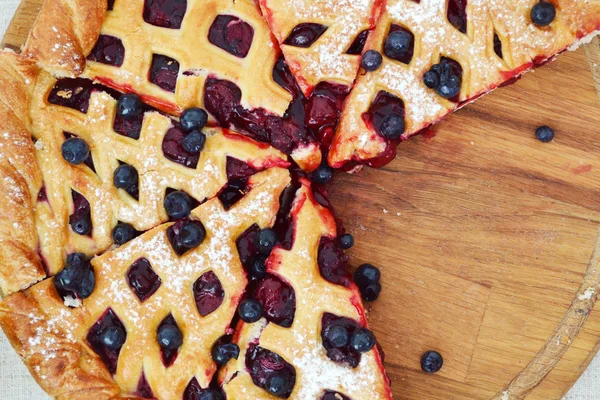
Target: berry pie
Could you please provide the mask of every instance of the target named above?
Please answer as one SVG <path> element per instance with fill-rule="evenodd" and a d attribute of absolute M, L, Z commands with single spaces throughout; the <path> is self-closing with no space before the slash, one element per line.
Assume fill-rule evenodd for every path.
<path fill-rule="evenodd" d="M 374 30 L 367 39 L 364 56 L 374 51 L 380 54 L 379 62 L 363 59 L 363 69 L 346 101 L 328 157 L 329 164 L 336 168 L 358 164 L 381 166 L 394 159 L 398 142 L 420 132 L 446 115 L 494 89 L 513 80 L 532 68 L 550 60 L 557 54 L 600 29 L 600 0 L 515 0 L 507 1 L 485 0 L 388 0 Z"/>

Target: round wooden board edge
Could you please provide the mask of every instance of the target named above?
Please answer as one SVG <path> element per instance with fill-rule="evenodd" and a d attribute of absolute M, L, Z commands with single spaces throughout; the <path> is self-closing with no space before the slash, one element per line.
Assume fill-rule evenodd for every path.
<path fill-rule="evenodd" d="M 560 360 L 578 335 L 589 315 L 596 305 L 600 288 L 600 228 L 599 228 L 592 255 L 579 289 L 561 322 L 547 342 L 528 365 L 502 390 L 490 400 L 512 400 L 523 399 L 542 382 Z M 44 0 L 22 0 L 15 13 L 2 39 L 2 48 L 9 48 L 18 51 L 24 43 Z M 596 36 L 591 42 L 584 45 L 586 55 L 592 74 L 597 94 L 600 101 L 600 37 Z M 587 364 L 594 358 L 600 348 L 600 337 L 599 342 L 589 356 Z M 580 375 L 586 369 L 581 368 Z"/>

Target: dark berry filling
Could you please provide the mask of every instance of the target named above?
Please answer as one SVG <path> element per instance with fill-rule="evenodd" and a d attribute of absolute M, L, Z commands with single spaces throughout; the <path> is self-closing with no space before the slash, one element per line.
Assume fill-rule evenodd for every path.
<path fill-rule="evenodd" d="M 157 331 L 157 338 L 161 351 L 162 360 L 165 367 L 171 366 L 175 361 L 177 357 L 179 349 L 183 343 L 183 335 L 171 313 L 159 324 Z"/>
<path fill-rule="evenodd" d="M 358 323 L 351 319 L 334 315 L 330 313 L 325 313 L 322 318 L 321 323 L 321 336 L 323 345 L 327 352 L 328 357 L 335 362 L 349 364 L 353 369 L 359 365 L 361 358 L 361 354 L 353 349 L 350 345 L 350 337 L 361 327 Z M 335 334 L 338 330 L 347 333 L 347 340 L 345 344 L 341 345 L 335 341 L 340 339 Z"/>
<path fill-rule="evenodd" d="M 171 29 L 178 29 L 180 28 L 187 9 L 187 0 L 145 0 L 143 15 L 144 21 L 150 24 Z"/>
<path fill-rule="evenodd" d="M 91 208 L 90 204 L 84 196 L 73 190 L 72 189 L 73 209 L 73 213 L 69 217 L 69 224 L 74 232 L 81 235 L 91 235 L 92 229 L 91 212 Z"/>
<path fill-rule="evenodd" d="M 260 233 L 260 229 L 258 225 L 254 224 L 250 227 L 238 237 L 236 241 L 236 245 L 241 262 L 245 270 L 249 271 L 252 261 L 261 254 L 258 248 L 258 237 Z"/>
<path fill-rule="evenodd" d="M 294 367 L 286 361 L 279 355 L 269 350 L 252 344 L 246 353 L 246 366 L 255 385 L 259 386 L 274 395 L 281 398 L 287 398 L 290 396 L 295 384 L 296 378 L 296 372 Z"/>
<path fill-rule="evenodd" d="M 414 52 L 414 36 L 412 32 L 406 28 L 395 24 L 391 24 L 388 36 L 385 41 L 383 51 L 386 56 L 397 61 L 407 64 L 411 62 Z"/>
<path fill-rule="evenodd" d="M 162 149 L 165 157 L 170 160 L 186 167 L 194 169 L 196 168 L 200 157 L 200 153 L 191 153 L 185 150 L 183 144 L 183 140 L 186 134 L 180 127 L 176 126 L 169 129 L 165 135 L 162 145 Z"/>
<path fill-rule="evenodd" d="M 68 296 L 82 300 L 87 298 L 92 294 L 95 287 L 95 275 L 90 263 L 84 253 L 72 253 L 68 255 L 64 268 L 54 277 L 53 282 L 56 289 L 60 297 L 64 299 Z"/>
<path fill-rule="evenodd" d="M 227 184 L 222 188 L 218 195 L 218 197 L 221 202 L 226 210 L 228 210 L 242 198 L 243 198 L 249 189 L 247 183 L 247 179 L 241 178 L 229 180 Z"/>
<path fill-rule="evenodd" d="M 114 374 L 117 369 L 119 354 L 122 347 L 126 340 L 127 333 L 123 324 L 111 308 L 109 308 L 90 329 L 86 339 L 92 348 L 102 359 L 110 373 Z"/>
<path fill-rule="evenodd" d="M 108 11 L 112 11 L 114 8 L 114 6 L 115 0 L 108 0 L 107 9 Z"/>
<path fill-rule="evenodd" d="M 496 54 L 498 57 L 503 58 L 503 47 L 502 42 L 499 37 L 497 33 L 494 33 L 494 50 Z"/>
<path fill-rule="evenodd" d="M 144 399 L 153 399 L 155 398 L 152 390 L 145 376 L 144 372 L 142 372 L 142 374 L 138 383 L 135 394 L 140 397 Z"/>
<path fill-rule="evenodd" d="M 125 53 L 125 49 L 120 38 L 108 35 L 100 35 L 93 49 L 86 59 L 105 64 L 119 67 L 123 64 Z"/>
<path fill-rule="evenodd" d="M 296 309 L 296 303 L 295 292 L 293 288 L 278 277 L 273 275 L 270 275 L 259 281 L 254 290 L 252 297 L 258 301 L 262 306 L 265 318 L 269 321 L 283 327 L 291 327 L 293 323 Z"/>
<path fill-rule="evenodd" d="M 48 200 L 46 189 L 45 185 L 44 187 L 43 185 L 38 194 L 37 199 L 38 202 L 47 202 Z"/>
<path fill-rule="evenodd" d="M 284 44 L 296 47 L 307 48 L 311 47 L 323 34 L 329 27 L 319 24 L 315 23 L 301 23 L 294 28 L 284 42 Z"/>
<path fill-rule="evenodd" d="M 320 272 L 323 278 L 331 283 L 348 287 L 352 281 L 347 265 L 349 257 L 343 251 L 336 240 L 331 238 L 323 237 L 320 243 L 318 257 L 318 263 Z"/>
<path fill-rule="evenodd" d="M 122 135 L 136 140 L 140 137 L 142 125 L 145 113 L 153 109 L 145 104 L 143 104 L 142 107 L 143 111 L 138 115 L 131 118 L 124 118 L 117 114 L 114 121 L 113 126 L 114 131 Z"/>
<path fill-rule="evenodd" d="M 466 33 L 467 29 L 467 15 L 466 10 L 467 4 L 467 0 L 449 0 L 447 8 L 447 17 L 449 22 L 457 29 L 462 33 Z"/>
<path fill-rule="evenodd" d="M 210 28 L 208 37 L 210 42 L 216 46 L 239 58 L 246 58 L 252 44 L 254 34 L 254 30 L 249 24 L 235 16 L 229 15 L 218 15 L 215 19 Z"/>
<path fill-rule="evenodd" d="M 149 73 L 149 81 L 158 86 L 162 89 L 169 92 L 175 92 L 180 66 L 179 62 L 172 58 L 165 55 L 153 54 L 152 61 Z"/>
<path fill-rule="evenodd" d="M 185 389 L 182 400 L 224 400 L 225 398 L 223 394 L 218 390 L 212 389 L 210 388 L 202 389 L 196 378 L 193 378 Z"/>
<path fill-rule="evenodd" d="M 368 126 L 372 126 L 377 133 L 384 138 L 390 140 L 398 140 L 405 129 L 405 125 L 404 121 L 405 115 L 405 106 L 403 101 L 396 96 L 384 91 L 380 91 L 371 104 L 368 111 L 363 114 L 363 119 Z"/>
<path fill-rule="evenodd" d="M 193 289 L 195 301 L 200 315 L 204 317 L 215 311 L 222 303 L 225 295 L 221 282 L 213 271 L 208 271 L 201 276 L 194 284 Z"/>
<path fill-rule="evenodd" d="M 293 180 L 291 184 L 283 191 L 280 197 L 280 207 L 277 215 L 275 224 L 273 228 L 278 234 L 280 246 L 287 250 L 291 249 L 294 239 L 295 226 L 294 225 L 291 214 L 291 210 L 297 191 L 300 187 L 298 180 Z"/>
<path fill-rule="evenodd" d="M 242 179 L 247 178 L 256 173 L 257 171 L 245 162 L 229 156 L 228 155 L 226 163 L 226 172 L 228 180 L 235 179 Z"/>
<path fill-rule="evenodd" d="M 176 222 L 167 229 L 167 236 L 170 243 L 175 252 L 180 256 L 181 256 L 191 249 L 196 247 L 204 240 L 206 233 L 205 229 L 201 222 L 199 221 L 183 219 Z M 199 232 L 200 238 L 190 238 L 195 240 L 189 240 L 190 231 L 189 227 L 185 227 L 190 224 L 194 225 Z M 195 231 L 190 233 L 196 235 Z"/>
<path fill-rule="evenodd" d="M 361 54 L 363 50 L 370 31 L 368 30 L 363 30 L 355 39 L 346 52 L 346 54 L 353 55 L 359 55 Z"/>
<path fill-rule="evenodd" d="M 143 302 L 153 295 L 161 285 L 162 282 L 160 277 L 156 274 L 149 261 L 145 258 L 141 258 L 134 262 L 128 270 L 126 276 L 128 284 L 141 302 Z"/>
<path fill-rule="evenodd" d="M 168 188 L 165 192 L 165 198 L 163 203 L 167 214 L 171 220 L 177 220 L 187 218 L 191 212 L 191 210 L 197 207 L 200 203 L 185 192 L 176 190 L 172 188 Z"/>
<path fill-rule="evenodd" d="M 323 395 L 320 400 L 351 400 L 350 398 L 338 392 L 327 390 Z"/>
<path fill-rule="evenodd" d="M 331 144 L 340 116 L 342 107 L 349 90 L 348 86 L 334 84 L 326 82 L 320 82 L 315 88 L 311 96 L 305 102 L 305 123 L 313 135 L 317 137 L 325 151 Z"/>

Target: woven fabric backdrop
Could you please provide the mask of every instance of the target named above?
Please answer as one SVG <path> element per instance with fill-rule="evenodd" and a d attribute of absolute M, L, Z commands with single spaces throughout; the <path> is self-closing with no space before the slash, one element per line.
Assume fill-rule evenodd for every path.
<path fill-rule="evenodd" d="M 5 400 L 48 400 L 49 398 L 40 388 L 35 382 L 22 362 L 10 345 L 2 332 L 0 330 L 0 399 Z M 597 356 L 588 369 L 569 393 L 563 400 L 600 400 L 600 355 Z M 3 35 L 20 1 L 18 0 L 0 0 L 0 36 Z"/>

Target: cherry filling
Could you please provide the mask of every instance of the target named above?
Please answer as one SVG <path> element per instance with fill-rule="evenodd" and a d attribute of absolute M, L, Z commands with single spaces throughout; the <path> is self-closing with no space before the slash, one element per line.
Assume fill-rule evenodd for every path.
<path fill-rule="evenodd" d="M 245 162 L 232 157 L 228 156 L 226 160 L 226 172 L 228 180 L 233 179 L 240 179 L 247 178 L 256 173 L 258 171 Z"/>
<path fill-rule="evenodd" d="M 323 278 L 329 282 L 347 287 L 351 284 L 352 280 L 351 276 L 349 272 L 347 263 L 349 258 L 339 246 L 339 242 L 334 239 L 326 237 L 323 237 L 319 245 L 318 262 L 320 272 Z"/>
<path fill-rule="evenodd" d="M 345 363 L 355 369 L 359 364 L 361 359 L 361 354 L 355 351 L 350 345 L 348 339 L 348 343 L 342 346 L 338 347 L 328 338 L 331 337 L 331 330 L 341 326 L 348 334 L 349 339 L 355 331 L 361 327 L 356 321 L 344 317 L 340 317 L 330 313 L 325 313 L 322 318 L 321 323 L 321 336 L 323 345 L 327 352 L 327 356 L 333 361 L 339 363 Z"/>
<path fill-rule="evenodd" d="M 135 394 L 140 397 L 144 399 L 154 399 L 154 395 L 152 390 L 145 376 L 144 372 L 142 372 L 142 374 L 138 383 Z"/>
<path fill-rule="evenodd" d="M 327 390 L 323 395 L 320 400 L 351 400 L 350 398 L 338 392 Z"/>
<path fill-rule="evenodd" d="M 173 29 L 178 29 L 180 28 L 187 9 L 187 0 L 145 0 L 143 15 L 144 21 L 150 24 L 161 27 Z"/>
<path fill-rule="evenodd" d="M 127 333 L 123 324 L 111 308 L 108 308 L 105 312 L 95 324 L 91 327 L 86 339 L 92 348 L 102 359 L 110 373 L 114 374 L 117 369 L 119 354 L 122 347 L 126 340 Z"/>
<path fill-rule="evenodd" d="M 467 4 L 467 0 L 448 0 L 447 13 L 447 17 L 449 22 L 457 29 L 461 32 L 466 34 L 467 28 L 467 15 L 466 10 Z"/>
<path fill-rule="evenodd" d="M 208 271 L 201 276 L 193 285 L 194 298 L 200 315 L 204 317 L 215 311 L 222 303 L 225 295 L 222 285 L 216 274 L 212 271 Z"/>
<path fill-rule="evenodd" d="M 108 11 L 112 11 L 114 8 L 114 4 L 115 0 L 108 0 L 107 9 Z"/>
<path fill-rule="evenodd" d="M 346 54 L 353 55 L 360 55 L 362 52 L 369 34 L 369 30 L 363 30 L 355 39 L 346 52 Z"/>
<path fill-rule="evenodd" d="M 185 389 L 182 400 L 205 400 L 203 399 L 212 400 L 223 400 L 225 397 L 220 391 L 208 388 L 206 389 L 202 389 L 196 378 L 193 378 Z"/>
<path fill-rule="evenodd" d="M 123 64 L 125 53 L 125 49 L 120 38 L 108 35 L 100 35 L 93 49 L 86 59 L 105 64 L 119 67 Z"/>
<path fill-rule="evenodd" d="M 307 48 L 311 47 L 323 34 L 329 27 L 319 24 L 315 23 L 301 23 L 294 28 L 284 42 L 284 44 L 296 47 Z"/>
<path fill-rule="evenodd" d="M 255 385 L 266 390 L 271 387 L 274 380 L 278 380 L 284 384 L 279 386 L 281 392 L 276 394 L 278 397 L 287 398 L 290 396 L 296 381 L 296 369 L 279 355 L 269 350 L 256 345 L 251 345 L 246 353 L 246 366 Z"/>
<path fill-rule="evenodd" d="M 43 185 L 38 194 L 37 199 L 38 202 L 47 202 L 48 200 L 46 189 L 45 185 L 44 187 Z"/>
<path fill-rule="evenodd" d="M 247 182 L 247 179 L 243 178 L 229 180 L 227 184 L 222 188 L 218 195 L 218 197 L 226 211 L 228 210 L 242 198 L 243 198 L 249 189 Z"/>
<path fill-rule="evenodd" d="M 183 148 L 182 141 L 186 134 L 178 125 L 169 129 L 166 133 L 162 143 L 162 148 L 164 156 L 168 159 L 189 168 L 196 169 L 200 157 L 200 153 L 189 153 Z"/>
<path fill-rule="evenodd" d="M 273 275 L 269 275 L 257 283 L 253 293 L 252 297 L 262 304 L 264 317 L 270 322 L 286 328 L 291 327 L 294 320 L 296 305 L 295 291 L 292 287 L 278 277 Z"/>
<path fill-rule="evenodd" d="M 198 226 L 201 230 L 205 230 L 205 229 L 201 222 L 193 220 L 184 219 L 176 222 L 167 229 L 167 237 L 173 249 L 177 255 L 181 256 L 191 249 L 185 246 L 181 241 L 180 234 L 183 227 L 187 224 L 191 223 Z M 199 204 L 196 200 L 191 208 L 193 209 L 199 205 Z"/>
<path fill-rule="evenodd" d="M 286 250 L 290 250 L 293 244 L 295 228 L 292 219 L 291 210 L 297 191 L 300 187 L 300 183 L 295 179 L 282 193 L 280 197 L 280 207 L 277 215 L 275 224 L 273 228 L 276 232 L 278 236 L 280 246 Z"/>
<path fill-rule="evenodd" d="M 175 361 L 177 357 L 179 348 L 182 344 L 183 336 L 172 314 L 170 314 L 159 324 L 157 331 L 157 337 L 161 351 L 162 361 L 165 367 L 171 366 Z"/>
<path fill-rule="evenodd" d="M 499 37 L 497 33 L 495 31 L 494 36 L 494 50 L 497 56 L 501 58 L 503 58 L 503 49 L 502 42 Z"/>
<path fill-rule="evenodd" d="M 319 140 L 324 150 L 329 148 L 333 139 L 339 120 L 344 100 L 349 92 L 349 88 L 344 85 L 339 85 L 326 82 L 320 82 L 315 88 L 312 94 L 307 100 L 305 104 L 305 124 Z"/>
<path fill-rule="evenodd" d="M 399 136 L 396 131 L 392 132 L 394 134 L 390 136 L 390 121 L 400 118 L 403 123 L 405 116 L 405 107 L 404 103 L 401 99 L 394 95 L 384 91 L 380 91 L 371 104 L 367 112 L 362 115 L 363 119 L 368 126 L 372 126 L 373 128 L 378 134 L 386 139 L 399 139 Z"/>
<path fill-rule="evenodd" d="M 260 232 L 260 227 L 256 224 L 254 224 L 250 227 L 238 237 L 236 241 L 236 245 L 241 262 L 245 270 L 249 271 L 252 262 L 256 257 L 260 255 L 260 251 L 257 245 Z"/>
<path fill-rule="evenodd" d="M 73 231 L 81 235 L 91 235 L 92 228 L 91 213 L 91 208 L 90 204 L 84 196 L 73 190 L 72 189 L 73 209 L 73 213 L 69 217 L 69 223 Z"/>
<path fill-rule="evenodd" d="M 161 285 L 162 282 L 160 278 L 153 269 L 149 261 L 145 258 L 140 258 L 131 265 L 126 274 L 127 282 L 130 287 L 141 302 L 145 301 L 155 293 Z"/>
<path fill-rule="evenodd" d="M 210 28 L 208 38 L 211 43 L 216 46 L 239 58 L 245 58 L 247 55 L 253 42 L 254 30 L 249 24 L 235 16 L 229 15 L 218 15 L 213 22 Z"/>
<path fill-rule="evenodd" d="M 175 92 L 177 79 L 179 72 L 180 66 L 179 62 L 172 58 L 165 55 L 153 54 L 151 66 L 150 65 L 149 78 L 150 82 L 158 86 L 162 89 L 169 92 Z"/>

